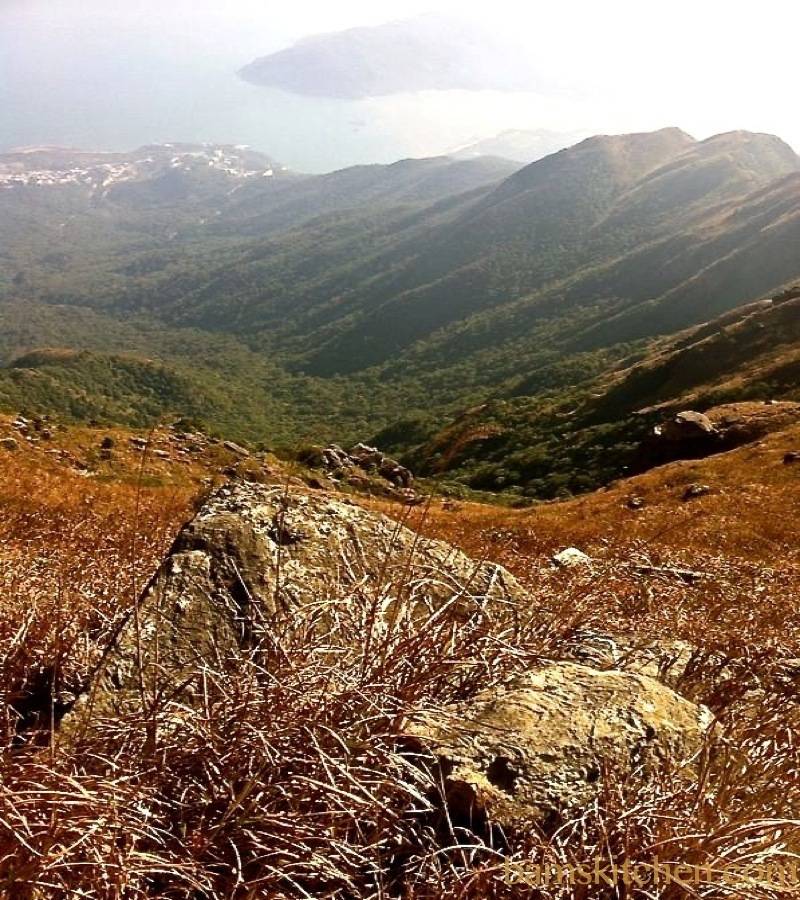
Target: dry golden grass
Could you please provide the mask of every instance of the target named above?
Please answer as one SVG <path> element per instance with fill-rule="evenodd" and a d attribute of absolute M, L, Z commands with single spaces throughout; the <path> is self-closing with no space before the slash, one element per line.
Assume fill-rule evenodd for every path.
<path fill-rule="evenodd" d="M 494 556 L 513 570 L 523 570 L 530 560 L 547 556 L 566 546 L 576 546 L 604 557 L 619 555 L 629 546 L 641 541 L 652 551 L 683 554 L 687 560 L 716 554 L 790 568 L 800 560 L 800 464 L 784 465 L 785 452 L 800 449 L 800 426 L 769 436 L 761 442 L 703 460 L 674 463 L 633 478 L 617 482 L 606 489 L 565 502 L 544 503 L 530 510 L 508 510 L 472 503 L 433 503 L 425 513 L 427 530 L 477 555 L 492 547 Z M 686 502 L 682 496 L 690 484 L 704 484 L 711 488 L 710 495 Z M 631 509 L 631 499 L 640 498 L 641 508 Z M 387 504 L 382 507 L 392 515 L 392 506 Z"/>
<path fill-rule="evenodd" d="M 98 482 L 54 463 L 29 459 L 25 454 L 3 454 L 0 484 L 0 658 L 3 676 L 3 726 L 6 739 L 15 725 L 9 708 L 35 706 L 40 695 L 70 693 L 82 687 L 103 645 L 155 569 L 176 530 L 190 514 L 190 503 L 196 487 L 137 487 L 136 483 Z"/>
<path fill-rule="evenodd" d="M 188 710 L 165 700 L 147 721 L 133 711 L 127 720 L 100 722 L 81 746 L 34 740 L 35 715 L 47 727 L 53 699 L 80 688 L 120 619 L 154 569 L 179 524 L 188 516 L 198 484 L 137 487 L 132 467 L 121 481 L 100 483 L 38 457 L 4 455 L 0 499 L 0 644 L 3 738 L 0 748 L 0 896 L 5 900 L 104 900 L 268 898 L 531 898 L 537 900 L 728 898 L 775 900 L 787 894 L 762 883 L 731 890 L 715 882 L 686 888 L 674 884 L 645 889 L 591 885 L 534 890 L 509 884 L 504 862 L 649 862 L 654 858 L 723 867 L 799 853 L 800 777 L 797 683 L 786 660 L 800 655 L 797 551 L 800 469 L 782 465 L 782 454 L 800 436 L 795 433 L 706 462 L 668 467 L 593 496 L 522 512 L 472 506 L 389 511 L 412 518 L 420 529 L 506 563 L 530 588 L 530 603 L 524 611 L 399 622 L 389 633 L 374 633 L 373 598 L 359 592 L 339 598 L 332 632 L 321 636 L 312 609 L 272 637 L 266 668 L 238 661 L 209 677 L 200 709 Z M 427 773 L 394 754 L 403 716 L 418 704 L 463 699 L 524 669 L 586 629 L 690 641 L 696 650 L 680 691 L 711 706 L 721 723 L 694 783 L 669 774 L 643 788 L 609 778 L 599 802 L 551 834 L 510 834 L 502 844 L 436 819 L 436 789 Z M 592 570 L 555 571 L 547 557 L 566 545 L 579 545 L 597 559 Z M 688 566 L 704 573 L 694 584 L 666 572 L 641 573 L 641 567 Z M 684 503 L 682 488 L 698 480 L 711 485 L 714 494 Z M 633 493 L 646 501 L 639 511 L 626 506 Z"/>

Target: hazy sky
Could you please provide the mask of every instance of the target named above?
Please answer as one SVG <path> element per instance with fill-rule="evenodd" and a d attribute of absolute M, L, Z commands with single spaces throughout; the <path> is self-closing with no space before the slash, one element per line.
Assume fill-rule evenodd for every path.
<path fill-rule="evenodd" d="M 677 125 L 700 137 L 735 128 L 776 132 L 800 148 L 800 118 L 797 114 L 799 3 L 766 0 L 756 3 L 689 0 L 564 0 L 543 2 L 467 4 L 448 0 L 338 0 L 334 2 L 251 0 L 0 0 L 0 146 L 49 142 L 113 147 L 152 140 L 200 139 L 252 143 L 295 166 L 313 168 L 439 151 L 510 127 L 615 132 Z M 491 18 L 483 24 L 523 42 L 551 86 L 546 94 L 496 95 L 489 92 L 397 97 L 335 105 L 303 100 L 239 83 L 234 71 L 255 57 L 275 51 L 308 34 L 402 18 L 428 11 Z"/>

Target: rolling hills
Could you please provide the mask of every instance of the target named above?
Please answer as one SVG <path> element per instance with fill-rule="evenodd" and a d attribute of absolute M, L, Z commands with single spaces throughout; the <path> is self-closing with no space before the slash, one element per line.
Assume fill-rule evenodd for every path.
<path fill-rule="evenodd" d="M 424 473 L 455 476 L 481 490 L 504 490 L 519 484 L 529 497 L 554 496 L 590 489 L 626 475 L 642 465 L 640 446 L 658 423 L 684 409 L 705 410 L 735 401 L 757 401 L 751 418 L 757 417 L 758 403 L 800 399 L 800 288 L 795 287 L 753 304 L 737 308 L 712 321 L 650 344 L 647 349 L 570 389 L 531 396 L 522 392 L 496 397 L 460 415 L 410 454 L 413 464 Z M 392 434 L 388 431 L 383 442 L 393 450 Z"/>
<path fill-rule="evenodd" d="M 103 187 L 104 176 L 43 180 L 41 159 L 0 159 L 0 173 L 16 180 L 0 192 L 0 229 L 5 237 L 0 266 L 4 329 L 0 353 L 12 368 L 0 371 L 0 393 L 6 406 L 46 402 L 53 411 L 79 382 L 87 408 L 128 424 L 190 404 L 193 415 L 238 439 L 279 442 L 377 437 L 425 471 L 490 490 L 515 488 L 532 497 L 585 489 L 619 473 L 643 426 L 635 409 L 686 398 L 788 395 L 795 389 L 791 365 L 767 367 L 770 340 L 792 335 L 793 302 L 770 304 L 770 315 L 739 321 L 737 307 L 771 296 L 800 279 L 800 158 L 777 137 L 736 131 L 699 142 L 675 127 L 652 133 L 594 137 L 526 166 L 495 158 L 407 160 L 390 166 L 357 167 L 323 176 L 301 176 L 245 149 L 216 147 L 144 149 L 132 158 L 157 160 Z M 91 350 L 66 365 L 26 354 L 41 348 Z M 690 336 L 737 333 L 737 352 L 727 355 Z M 670 365 L 687 381 L 684 393 L 661 383 L 657 367 Z M 132 381 L 99 374 L 134 365 L 144 364 Z M 151 364 L 162 368 L 164 390 L 151 392 Z M 90 172 L 132 163 L 91 158 Z M 50 159 L 51 170 L 66 173 L 77 166 Z"/>

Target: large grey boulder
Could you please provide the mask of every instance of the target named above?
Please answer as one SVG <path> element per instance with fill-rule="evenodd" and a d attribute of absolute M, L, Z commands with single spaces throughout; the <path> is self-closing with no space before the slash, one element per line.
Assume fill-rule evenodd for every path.
<path fill-rule="evenodd" d="M 373 599 L 377 617 L 397 621 L 397 616 L 427 616 L 448 602 L 468 615 L 494 602 L 524 602 L 524 593 L 510 573 L 491 563 L 477 563 L 446 543 L 426 539 L 382 515 L 364 509 L 341 495 L 305 492 L 251 483 L 229 483 L 212 494 L 194 519 L 182 529 L 169 554 L 111 646 L 94 681 L 91 697 L 81 704 L 108 713 L 128 707 L 139 695 L 190 698 L 207 673 L 222 672 L 264 644 L 304 608 L 307 620 L 323 631 L 330 626 L 326 610 L 357 592 Z"/>
<path fill-rule="evenodd" d="M 767 402 L 746 401 L 715 407 L 704 413 L 689 410 L 678 413 L 655 427 L 651 435 L 644 440 L 638 449 L 633 468 L 638 472 L 669 462 L 702 458 L 718 453 L 725 452 L 761 439 L 768 434 L 783 430 L 800 421 L 800 403 L 785 401 L 771 401 Z"/>
<path fill-rule="evenodd" d="M 602 671 L 571 662 L 550 662 L 505 686 L 483 692 L 471 700 L 439 709 L 424 709 L 410 717 L 404 729 L 409 748 L 434 764 L 434 778 L 443 785 L 449 820 L 471 827 L 498 826 L 505 830 L 556 823 L 573 810 L 583 808 L 597 796 L 608 771 L 624 779 L 649 778 L 664 767 L 679 767 L 697 753 L 714 718 L 708 710 L 679 696 L 668 687 L 645 675 L 612 670 Z"/>
<path fill-rule="evenodd" d="M 683 411 L 655 428 L 655 434 L 670 442 L 677 442 L 697 440 L 702 440 L 714 435 L 717 430 L 710 418 L 705 414 L 693 411 Z"/>

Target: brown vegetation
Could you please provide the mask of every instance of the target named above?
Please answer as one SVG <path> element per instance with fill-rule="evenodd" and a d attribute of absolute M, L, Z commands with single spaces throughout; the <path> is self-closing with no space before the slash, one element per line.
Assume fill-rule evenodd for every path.
<path fill-rule="evenodd" d="M 210 675 L 199 713 L 160 697 L 146 721 L 136 717 L 99 723 L 89 743 L 63 742 L 47 728 L 60 703 L 83 684 L 121 617 L 154 569 L 199 488 L 186 480 L 178 487 L 112 480 L 102 483 L 46 461 L 11 453 L 0 455 L 0 645 L 3 739 L 0 755 L 0 896 L 9 900 L 80 897 L 94 900 L 305 897 L 514 898 L 553 900 L 635 897 L 776 898 L 787 895 L 766 884 L 648 888 L 555 886 L 538 891 L 508 882 L 506 863 L 671 860 L 723 868 L 800 852 L 797 675 L 800 639 L 798 543 L 800 470 L 783 463 L 784 452 L 800 444 L 800 430 L 713 459 L 669 466 L 590 496 L 529 511 L 510 511 L 465 504 L 390 511 L 480 557 L 489 555 L 511 568 L 530 589 L 530 605 L 491 617 L 442 615 L 373 635 L 372 596 L 356 590 L 336 600 L 331 633 L 321 635 L 313 608 L 274 638 L 268 674 L 235 669 Z M 422 773 L 393 753 L 404 715 L 418 703 L 451 703 L 503 682 L 541 657 L 554 656 L 579 630 L 687 641 L 694 649 L 678 691 L 710 706 L 720 721 L 693 782 L 667 772 L 641 789 L 609 777 L 601 801 L 552 833 L 478 834 L 433 816 L 436 802 Z M 548 563 L 551 552 L 575 544 L 594 557 L 593 567 L 559 572 Z M 689 502 L 682 499 L 687 484 L 703 481 L 712 492 Z M 683 578 L 674 571 L 689 568 L 699 577 Z"/>

